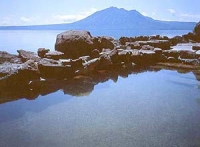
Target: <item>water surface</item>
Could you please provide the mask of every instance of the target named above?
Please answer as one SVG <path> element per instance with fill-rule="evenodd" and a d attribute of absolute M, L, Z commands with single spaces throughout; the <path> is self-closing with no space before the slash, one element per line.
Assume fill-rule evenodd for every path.
<path fill-rule="evenodd" d="M 19 146 L 22 147 L 33 147 L 37 146 L 42 147 L 46 146 L 53 147 L 61 147 L 65 146 L 70 147 L 102 147 L 106 146 L 113 147 L 130 147 L 134 146 L 141 147 L 147 147 L 151 146 L 158 147 L 171 147 L 175 146 L 186 147 L 196 147 L 200 146 L 200 102 L 199 104 L 200 94 L 199 83 L 192 72 L 181 74 L 176 71 L 163 70 L 156 72 L 146 72 L 130 75 L 126 78 L 119 77 L 116 83 L 110 80 L 104 83 L 99 83 L 89 95 L 75 97 L 77 96 L 64 95 L 62 91 L 58 91 L 52 94 L 44 96 L 39 96 L 37 99 L 30 101 L 23 99 L 16 101 L 5 103 L 0 105 L 0 141 L 0 146 L 9 147 Z"/>
<path fill-rule="evenodd" d="M 181 71 L 181 74 L 176 71 L 162 70 L 157 72 L 153 71 L 146 71 L 146 72 L 121 75 L 116 79 L 111 79 L 96 83 L 94 87 L 88 87 L 85 85 L 75 86 L 68 84 L 64 88 L 40 95 L 34 100 L 21 99 L 9 100 L 4 101 L 5 97 L 0 97 L 0 132 L 0 146 L 7 147 L 65 147 L 200 147 L 200 82 L 196 79 L 200 79 L 197 73 Z M 36 52 L 39 47 L 44 47 L 54 50 L 55 39 L 57 34 L 63 32 L 62 30 L 54 31 L 19 31 L 0 31 L 0 50 L 4 50 L 16 54 L 16 49 L 23 49 Z M 160 34 L 171 37 L 188 33 L 189 31 L 170 30 L 152 31 L 114 30 L 103 32 L 96 30 L 91 30 L 92 36 L 103 35 L 116 37 L 125 36 L 154 35 Z M 80 92 L 86 90 L 86 92 Z"/>

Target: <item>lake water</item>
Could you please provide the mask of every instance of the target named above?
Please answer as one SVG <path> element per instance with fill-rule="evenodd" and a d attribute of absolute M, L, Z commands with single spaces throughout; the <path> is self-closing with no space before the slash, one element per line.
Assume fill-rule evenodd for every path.
<path fill-rule="evenodd" d="M 78 92 L 84 89 L 78 89 L 78 87 L 71 87 L 67 85 L 66 89 L 76 88 L 77 94 L 67 93 L 64 88 L 52 93 L 38 96 L 38 98 L 33 100 L 21 99 L 0 104 L 0 146 L 5 147 L 85 147 L 200 147 L 200 90 L 199 71 L 191 72 L 180 71 L 163 69 L 158 71 L 147 70 L 146 72 L 134 73 L 128 75 L 120 74 L 116 80 L 108 79 L 96 84 L 94 87 L 88 87 L 89 91 L 84 93 Z M 12 52 L 19 48 L 29 49 L 35 51 L 39 47 L 53 48 L 56 35 L 61 31 L 0 31 L 0 47 Z M 170 36 L 180 35 L 178 31 Z M 95 35 L 102 35 L 94 32 Z M 164 31 L 163 35 L 168 35 Z"/>
<path fill-rule="evenodd" d="M 14 31 L 6 30 L 0 30 L 0 50 L 6 51 L 10 53 L 17 54 L 16 50 L 21 49 L 37 52 L 37 49 L 41 47 L 48 48 L 54 51 L 54 47 L 56 39 L 57 34 L 58 34 L 65 31 L 66 30 L 48 30 L 40 31 L 34 30 L 36 31 L 22 30 L 12 30 Z M 115 38 L 119 38 L 122 36 L 127 36 L 132 37 L 130 36 L 149 35 L 155 35 L 159 34 L 163 36 L 167 36 L 172 37 L 178 35 L 186 34 L 187 33 L 192 31 L 190 30 L 153 30 L 149 31 L 143 30 L 139 31 L 129 30 L 106 30 L 102 31 L 96 30 L 92 30 L 90 31 L 92 36 L 111 36 Z"/>

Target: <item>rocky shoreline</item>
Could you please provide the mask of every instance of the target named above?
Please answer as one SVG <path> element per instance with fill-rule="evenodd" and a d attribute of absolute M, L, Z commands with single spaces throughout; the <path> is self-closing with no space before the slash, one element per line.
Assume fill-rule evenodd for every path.
<path fill-rule="evenodd" d="M 194 32 L 181 36 L 176 36 L 172 38 L 169 38 L 165 36 L 150 36 L 128 37 L 122 37 L 118 39 L 103 36 L 99 37 L 92 37 L 89 31 L 67 31 L 57 35 L 57 39 L 55 45 L 55 51 L 50 51 L 49 49 L 39 48 L 37 53 L 23 50 L 18 50 L 18 55 L 14 55 L 0 51 L 0 103 L 6 102 L 22 98 L 32 99 L 36 98 L 40 95 L 45 95 L 56 91 L 62 89 L 65 93 L 73 95 L 82 95 L 91 92 L 96 84 L 112 79 L 116 82 L 119 75 L 126 77 L 130 74 L 150 70 L 157 71 L 164 68 L 168 68 L 177 70 L 192 71 L 196 76 L 199 81 L 200 77 L 200 46 L 193 46 L 192 50 L 172 50 L 171 47 L 179 43 L 187 43 L 189 42 L 196 43 L 200 42 L 200 23 L 198 23 L 194 29 Z"/>

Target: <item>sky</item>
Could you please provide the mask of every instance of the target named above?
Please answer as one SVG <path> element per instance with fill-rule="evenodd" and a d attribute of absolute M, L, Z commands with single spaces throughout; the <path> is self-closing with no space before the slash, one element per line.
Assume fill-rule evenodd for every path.
<path fill-rule="evenodd" d="M 55 24 L 64 23 L 68 23 L 80 20 L 92 14 L 97 11 L 99 11 L 112 6 L 129 10 L 136 10 L 143 14 L 143 15 L 151 17 L 158 20 L 177 21 L 187 21 L 196 22 L 200 21 L 200 11 L 199 6 L 200 0 L 114 0 L 69 0 L 0 0 L 0 26 L 27 25 Z"/>

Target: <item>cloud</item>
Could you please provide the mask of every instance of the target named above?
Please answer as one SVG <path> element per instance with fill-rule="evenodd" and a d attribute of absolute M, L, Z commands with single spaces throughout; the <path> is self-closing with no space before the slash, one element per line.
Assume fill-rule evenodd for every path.
<path fill-rule="evenodd" d="M 30 18 L 22 16 L 21 18 L 20 16 L 20 21 L 24 22 L 28 22 L 32 21 L 32 18 Z"/>
<path fill-rule="evenodd" d="M 79 15 L 53 15 L 53 19 L 56 21 L 61 22 L 67 22 L 68 23 L 83 19 L 84 18 L 86 17 L 83 15 L 77 14 Z"/>
<path fill-rule="evenodd" d="M 173 9 L 167 9 L 171 14 L 175 14 L 177 12 Z"/>
<path fill-rule="evenodd" d="M 141 12 L 142 15 L 147 16 L 148 16 L 146 12 Z"/>
<path fill-rule="evenodd" d="M 74 22 L 85 18 L 90 15 L 97 11 L 97 9 L 93 8 L 91 8 L 86 11 L 84 11 L 72 14 L 59 14 L 44 16 L 43 17 L 39 16 L 30 17 L 28 16 L 21 16 L 9 15 L 2 18 L 0 18 L 0 25 L 5 26 L 22 25 L 34 25 L 51 24 L 68 23 Z"/>
<path fill-rule="evenodd" d="M 77 21 L 83 19 L 97 11 L 97 9 L 93 8 L 92 8 L 88 11 L 81 12 L 77 14 L 73 14 L 59 15 L 54 15 L 52 16 L 54 21 L 56 21 L 51 23 L 61 23 L 63 22 L 68 23 Z"/>
<path fill-rule="evenodd" d="M 190 14 L 184 13 L 186 14 L 181 14 L 181 17 L 190 18 L 195 19 L 199 19 L 200 21 L 200 14 Z"/>

